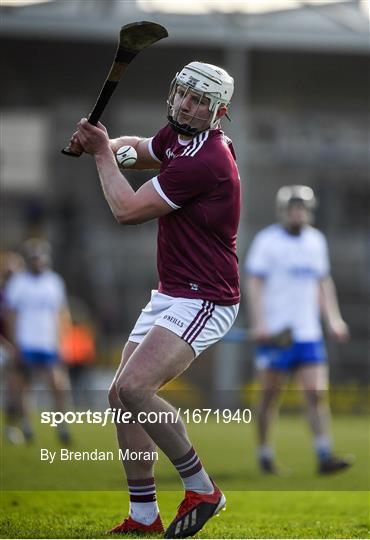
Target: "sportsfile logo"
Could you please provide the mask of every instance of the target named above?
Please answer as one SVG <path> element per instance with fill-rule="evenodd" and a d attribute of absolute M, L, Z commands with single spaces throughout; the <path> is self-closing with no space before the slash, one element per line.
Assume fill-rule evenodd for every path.
<path fill-rule="evenodd" d="M 97 424 L 104 427 L 110 424 L 131 424 L 140 423 L 144 424 L 167 423 L 177 423 L 181 414 L 179 410 L 175 412 L 171 411 L 148 411 L 150 412 L 142 411 L 135 415 L 131 412 L 114 408 L 109 408 L 103 411 L 94 411 L 90 410 L 84 411 L 43 411 L 40 418 L 41 424 L 47 424 L 53 427 L 63 424 Z"/>

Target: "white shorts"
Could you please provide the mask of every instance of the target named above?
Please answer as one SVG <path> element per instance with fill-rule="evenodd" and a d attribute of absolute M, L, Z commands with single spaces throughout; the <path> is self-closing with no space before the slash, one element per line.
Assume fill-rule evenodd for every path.
<path fill-rule="evenodd" d="M 129 337 L 129 341 L 140 343 L 154 325 L 169 329 L 189 344 L 193 348 L 196 357 L 218 341 L 229 331 L 235 320 L 239 309 L 239 304 L 228 306 L 217 305 L 210 301 L 170 296 L 153 289 L 150 301 L 142 311 Z"/>

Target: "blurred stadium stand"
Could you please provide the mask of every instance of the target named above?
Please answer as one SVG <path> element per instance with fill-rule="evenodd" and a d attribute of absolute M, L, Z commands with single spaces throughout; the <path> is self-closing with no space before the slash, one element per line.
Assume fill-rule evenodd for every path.
<path fill-rule="evenodd" d="M 119 26 L 137 20 L 154 20 L 168 27 L 170 37 L 142 54 L 134 61 L 102 119 L 113 136 L 123 133 L 150 136 L 165 123 L 166 101 L 169 84 L 175 72 L 190 60 L 197 59 L 225 66 L 235 76 L 236 90 L 231 109 L 232 124 L 225 122 L 224 129 L 235 141 L 243 185 L 244 206 L 239 238 L 240 262 L 255 231 L 274 220 L 274 196 L 280 184 L 305 183 L 316 189 L 320 202 L 316 225 L 328 235 L 334 274 L 345 319 L 349 322 L 353 338 L 351 344 L 339 347 L 330 344 L 333 381 L 369 383 L 369 343 L 370 260 L 369 109 L 369 19 L 362 1 L 344 1 L 317 5 L 295 2 L 298 7 L 265 13 L 219 12 L 191 15 L 142 10 L 149 2 L 62 0 L 29 7 L 1 7 L 2 92 L 1 180 L 2 184 L 3 248 L 15 248 L 26 236 L 37 233 L 47 235 L 54 245 L 56 269 L 64 275 L 71 293 L 84 299 L 93 311 L 100 334 L 99 346 L 105 359 L 115 356 L 148 296 L 148 291 L 156 286 L 155 249 L 156 223 L 123 229 L 115 223 L 102 196 L 92 160 L 85 157 L 75 161 L 59 154 L 74 129 L 75 123 L 91 109 L 113 57 Z M 240 357 L 239 375 L 247 379 L 251 374 L 251 346 L 239 345 L 233 354 Z M 189 371 L 191 379 L 205 386 L 209 380 L 209 363 L 200 361 Z M 133 172 L 128 174 L 135 187 L 152 174 Z M 217 366 L 217 347 L 206 354 Z M 247 325 L 243 309 L 237 325 Z"/>

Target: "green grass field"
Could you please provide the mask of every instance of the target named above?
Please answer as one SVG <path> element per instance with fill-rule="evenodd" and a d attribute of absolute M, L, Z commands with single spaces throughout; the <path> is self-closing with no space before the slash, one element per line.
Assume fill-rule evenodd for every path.
<path fill-rule="evenodd" d="M 214 477 L 227 496 L 227 509 L 219 517 L 212 519 L 197 537 L 204 538 L 369 538 L 369 428 L 368 417 L 338 416 L 333 423 L 337 453 L 353 453 L 357 460 L 350 471 L 327 478 L 317 476 L 307 427 L 299 416 L 281 416 L 278 427 L 277 446 L 279 459 L 291 470 L 289 475 L 279 478 L 265 477 L 256 469 L 253 426 L 249 425 L 208 423 L 188 426 L 192 440 L 208 470 Z M 40 448 L 60 449 L 52 427 L 39 426 L 35 443 L 30 447 L 2 444 L 1 538 L 103 538 L 107 529 L 126 517 L 128 500 L 124 487 L 119 460 L 104 462 L 57 462 L 50 464 L 40 461 Z M 181 484 L 171 466 L 161 455 L 156 468 L 161 515 L 166 525 L 170 522 L 182 497 Z M 70 450 L 115 449 L 114 429 L 83 425 L 73 426 L 74 444 Z"/>
<path fill-rule="evenodd" d="M 228 501 L 226 510 L 219 517 L 213 518 L 197 536 L 201 538 L 367 538 L 369 534 L 369 511 L 367 495 L 361 492 L 232 492 L 225 492 Z M 104 531 L 124 518 L 128 498 L 117 492 L 55 492 L 9 492 L 3 495 L 2 538 L 99 538 L 106 537 Z M 161 492 L 159 498 L 162 518 L 166 525 L 170 522 L 182 494 L 178 492 Z"/>

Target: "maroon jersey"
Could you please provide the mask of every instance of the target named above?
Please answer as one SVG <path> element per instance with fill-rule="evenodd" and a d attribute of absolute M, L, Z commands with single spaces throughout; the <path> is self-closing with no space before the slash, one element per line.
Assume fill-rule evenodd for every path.
<path fill-rule="evenodd" d="M 218 129 L 202 132 L 189 141 L 179 141 L 178 134 L 168 125 L 158 132 L 150 142 L 149 149 L 154 159 L 161 162 L 160 173 L 151 180 L 156 190 L 175 211 L 159 219 L 157 263 L 160 281 L 159 292 L 173 296 L 209 300 L 220 305 L 231 305 L 239 302 L 240 298 L 238 266 L 236 251 L 236 238 L 240 212 L 240 180 L 231 141 Z"/>

